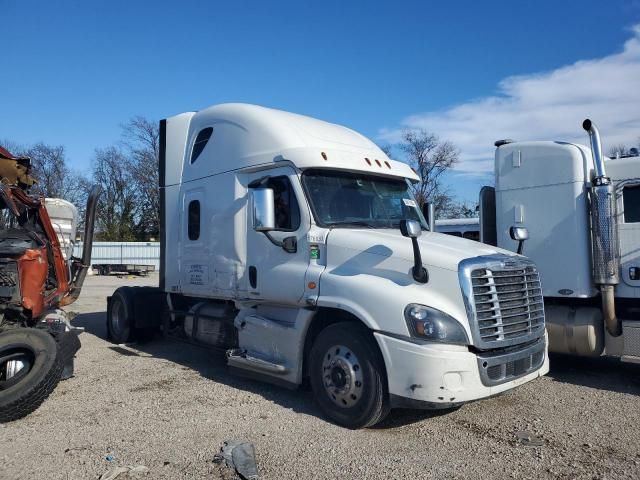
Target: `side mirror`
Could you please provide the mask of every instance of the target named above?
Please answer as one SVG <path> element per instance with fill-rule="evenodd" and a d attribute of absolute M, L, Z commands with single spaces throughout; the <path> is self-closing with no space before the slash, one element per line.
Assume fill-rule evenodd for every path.
<path fill-rule="evenodd" d="M 528 239 L 529 237 L 528 229 L 525 227 L 510 226 L 510 236 L 513 240 L 518 241 L 524 241 Z"/>
<path fill-rule="evenodd" d="M 253 219 L 253 227 L 255 231 L 266 232 L 275 229 L 275 212 L 274 193 L 273 189 L 261 187 L 250 189 Z"/>
<path fill-rule="evenodd" d="M 400 221 L 400 228 L 401 234 L 405 237 L 412 238 L 416 238 L 420 236 L 422 232 L 420 224 L 414 220 L 408 220 L 404 219 Z"/>
<path fill-rule="evenodd" d="M 413 278 L 420 283 L 427 283 L 429 278 L 427 270 L 423 267 L 422 262 L 421 255 L 417 239 L 421 234 L 422 232 L 420 223 L 414 220 L 404 219 L 400 221 L 400 228 L 401 234 L 405 237 L 411 238 L 414 257 L 414 266 L 412 270 Z"/>
<path fill-rule="evenodd" d="M 526 227 L 510 226 L 510 237 L 515 241 L 519 241 L 518 246 L 517 253 L 522 255 L 524 241 L 528 239 L 529 237 L 528 229 Z"/>

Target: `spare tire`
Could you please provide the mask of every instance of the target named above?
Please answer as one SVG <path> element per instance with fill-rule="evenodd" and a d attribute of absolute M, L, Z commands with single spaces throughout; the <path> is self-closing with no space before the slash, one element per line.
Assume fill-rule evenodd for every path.
<path fill-rule="evenodd" d="M 58 346 L 53 337 L 46 331 L 33 328 L 16 328 L 0 333 L 0 424 L 21 418 L 36 410 L 55 388 L 61 378 L 63 367 L 63 361 L 58 352 Z"/>

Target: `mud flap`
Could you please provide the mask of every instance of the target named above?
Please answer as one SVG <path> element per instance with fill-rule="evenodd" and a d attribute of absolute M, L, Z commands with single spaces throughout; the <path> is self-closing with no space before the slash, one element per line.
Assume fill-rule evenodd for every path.
<path fill-rule="evenodd" d="M 57 339 L 58 343 L 59 354 L 63 363 L 63 370 L 61 380 L 65 380 L 74 376 L 74 357 L 81 347 L 81 343 L 76 331 L 63 332 Z"/>

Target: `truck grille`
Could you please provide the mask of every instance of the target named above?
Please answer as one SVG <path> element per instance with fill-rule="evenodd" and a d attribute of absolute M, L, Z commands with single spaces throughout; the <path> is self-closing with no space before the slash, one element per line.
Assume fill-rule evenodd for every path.
<path fill-rule="evenodd" d="M 544 307 L 539 275 L 534 263 L 526 258 L 500 254 L 494 254 L 466 259 L 459 263 L 458 274 L 470 326 L 473 344 L 478 349 L 483 351 L 506 348 L 531 342 L 544 335 Z"/>
<path fill-rule="evenodd" d="M 484 269 L 475 269 L 471 273 L 477 325 L 481 342 L 495 342 L 503 340 L 516 339 L 528 336 L 534 331 L 544 326 L 544 308 L 538 270 L 533 266 L 525 266 L 521 268 L 500 270 Z"/>
<path fill-rule="evenodd" d="M 505 353 L 484 355 L 478 355 L 477 359 L 482 383 L 487 386 L 492 386 L 507 382 L 526 375 L 538 369 L 543 365 L 545 358 L 545 343 L 543 339 L 539 339 L 521 350 L 513 351 Z"/>
<path fill-rule="evenodd" d="M 525 374 L 532 370 L 532 368 L 538 368 L 542 363 L 544 359 L 544 352 L 540 351 L 530 356 L 524 358 L 495 365 L 487 368 L 487 376 L 493 381 L 499 381 L 505 379 L 509 379 L 516 378 Z"/>

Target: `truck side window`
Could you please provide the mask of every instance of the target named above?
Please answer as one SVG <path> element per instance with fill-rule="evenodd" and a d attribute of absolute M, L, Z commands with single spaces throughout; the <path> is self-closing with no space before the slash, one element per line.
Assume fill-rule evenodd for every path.
<path fill-rule="evenodd" d="M 190 163 L 193 164 L 197 159 L 204 149 L 211 136 L 213 132 L 213 127 L 207 127 L 199 132 L 194 143 L 190 160 Z"/>
<path fill-rule="evenodd" d="M 285 175 L 280 177 L 275 177 L 270 179 L 267 185 L 274 190 L 275 214 L 275 221 L 276 230 L 287 231 L 294 231 L 298 229 L 300 225 L 300 212 L 298 203 L 289 180 Z"/>
<path fill-rule="evenodd" d="M 200 204 L 199 200 L 192 200 L 188 206 L 188 236 L 189 240 L 194 241 L 199 239 L 200 231 Z"/>
<path fill-rule="evenodd" d="M 640 223 L 640 185 L 634 185 L 632 186 L 628 186 L 623 188 L 624 219 L 625 223 Z"/>

